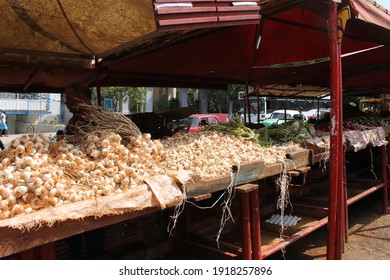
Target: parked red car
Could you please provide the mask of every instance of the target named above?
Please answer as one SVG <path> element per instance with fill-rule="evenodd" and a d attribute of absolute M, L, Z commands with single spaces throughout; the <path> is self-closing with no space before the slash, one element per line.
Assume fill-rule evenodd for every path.
<path fill-rule="evenodd" d="M 190 124 L 188 132 L 195 132 L 200 130 L 204 127 L 210 124 L 225 123 L 229 121 L 229 115 L 224 113 L 216 113 L 214 114 L 196 114 L 190 115 L 187 119 L 188 123 Z"/>

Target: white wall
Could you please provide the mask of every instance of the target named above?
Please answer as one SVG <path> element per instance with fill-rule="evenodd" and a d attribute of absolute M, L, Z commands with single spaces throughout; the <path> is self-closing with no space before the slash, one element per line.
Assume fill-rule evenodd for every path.
<path fill-rule="evenodd" d="M 54 115 L 60 115 L 61 113 L 61 94 L 52 94 L 52 93 L 48 95 L 49 101 L 49 111 Z"/>
<path fill-rule="evenodd" d="M 204 114 L 204 113 L 208 113 L 208 90 L 202 89 L 201 88 L 198 92 L 199 100 L 199 113 Z"/>
<path fill-rule="evenodd" d="M 188 89 L 186 88 L 178 88 L 177 90 L 179 102 L 179 106 L 182 107 L 187 107 L 188 105 Z"/>
<path fill-rule="evenodd" d="M 1 111 L 3 109 L 7 111 L 38 111 L 43 110 L 41 111 L 46 111 L 46 100 L 38 100 L 18 99 L 0 99 L 0 107 Z"/>
<path fill-rule="evenodd" d="M 146 97 L 146 101 L 144 105 L 144 112 L 153 112 L 153 88 L 149 87 L 147 87 L 146 90 L 147 90 Z"/>

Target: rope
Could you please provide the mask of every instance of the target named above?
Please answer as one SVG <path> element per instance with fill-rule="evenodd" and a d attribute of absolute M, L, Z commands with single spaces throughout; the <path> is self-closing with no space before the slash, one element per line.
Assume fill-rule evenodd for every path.
<path fill-rule="evenodd" d="M 291 178 L 288 174 L 288 161 L 283 161 L 285 162 L 280 163 L 281 167 L 281 172 L 275 183 L 276 183 L 276 188 L 280 190 L 280 193 L 277 202 L 276 208 L 281 210 L 280 211 L 280 219 L 281 219 L 280 223 L 281 227 L 279 233 L 280 233 L 280 237 L 281 239 L 285 239 L 284 232 L 285 228 L 284 226 L 284 222 L 285 210 L 287 206 L 291 206 L 291 213 L 292 211 L 292 206 L 288 189 Z M 284 258 L 285 258 L 286 248 L 282 246 L 281 250 L 283 257 Z"/>
<path fill-rule="evenodd" d="M 83 46 L 89 51 L 93 54 L 95 54 L 95 52 L 86 45 L 86 44 L 81 38 L 78 34 L 73 26 L 70 21 L 60 1 L 61 0 L 56 0 L 62 13 L 68 24 L 70 28 L 78 39 Z"/>
<path fill-rule="evenodd" d="M 222 231 L 227 221 L 231 218 L 234 223 L 234 219 L 230 209 L 231 208 L 231 204 L 235 194 L 236 179 L 237 177 L 234 172 L 229 173 L 231 177 L 231 181 L 224 193 L 224 198 L 225 198 L 222 204 L 222 212 L 219 231 L 218 232 L 216 238 L 218 249 L 220 248 L 219 243 L 220 237 L 222 233 Z M 239 170 L 239 168 L 237 172 L 236 174 L 238 174 Z"/>
<path fill-rule="evenodd" d="M 370 170 L 374 176 L 376 180 L 377 179 L 378 179 L 374 171 L 374 167 L 373 163 L 374 159 L 373 158 L 372 148 L 370 146 L 370 155 L 371 161 L 370 166 Z"/>
<path fill-rule="evenodd" d="M 183 193 L 185 198 L 180 204 L 175 206 L 173 215 L 172 215 L 168 225 L 167 230 L 169 232 L 169 236 L 172 236 L 172 231 L 176 226 L 177 221 L 179 217 L 184 210 L 185 204 L 188 203 L 198 208 L 203 210 L 208 209 L 212 209 L 223 199 L 221 204 L 222 208 L 222 213 L 220 222 L 220 226 L 216 238 L 217 245 L 220 249 L 219 242 L 220 238 L 223 229 L 227 221 L 231 218 L 234 223 L 234 219 L 230 209 L 231 208 L 231 204 L 235 194 L 235 188 L 237 184 L 237 177 L 239 173 L 240 167 L 239 165 L 236 172 L 230 172 L 230 176 L 231 180 L 228 186 L 225 190 L 211 206 L 202 206 L 204 207 L 198 205 L 193 202 L 186 199 L 187 195 L 186 188 L 183 188 Z"/>

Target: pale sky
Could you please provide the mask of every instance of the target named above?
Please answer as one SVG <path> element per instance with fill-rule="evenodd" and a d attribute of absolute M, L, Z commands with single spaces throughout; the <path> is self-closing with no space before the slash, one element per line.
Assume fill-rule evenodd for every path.
<path fill-rule="evenodd" d="M 384 7 L 385 8 L 390 10 L 390 0 L 373 0 L 376 2 L 380 5 Z"/>

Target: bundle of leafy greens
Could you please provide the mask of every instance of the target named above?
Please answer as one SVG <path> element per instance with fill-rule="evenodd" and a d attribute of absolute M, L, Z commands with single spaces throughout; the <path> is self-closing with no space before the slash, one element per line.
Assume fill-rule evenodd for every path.
<path fill-rule="evenodd" d="M 253 142 L 258 142 L 258 133 L 255 131 L 245 126 L 242 121 L 239 117 L 233 117 L 229 122 L 225 123 L 212 124 L 207 127 L 208 130 L 221 132 L 237 136 L 237 137 L 241 137 L 245 139 L 255 141 Z"/>
<path fill-rule="evenodd" d="M 315 136 L 315 130 L 313 125 L 309 123 L 302 120 L 295 119 L 281 124 L 275 124 L 269 127 L 262 128 L 259 132 L 260 136 L 259 135 L 260 139 L 264 139 L 267 141 L 271 140 L 275 145 L 279 145 L 285 143 L 293 142 L 294 143 L 301 143 L 305 139 L 310 138 Z M 261 141 L 258 142 L 261 143 Z"/>
<path fill-rule="evenodd" d="M 315 131 L 312 124 L 299 120 L 293 120 L 279 125 L 275 124 L 269 127 L 265 127 L 257 130 L 252 130 L 244 125 L 239 117 L 234 117 L 227 123 L 221 123 L 208 126 L 207 130 L 222 132 L 253 141 L 263 146 L 270 146 L 279 145 L 292 142 L 295 143 L 299 143 L 303 140 L 314 136 Z"/>

